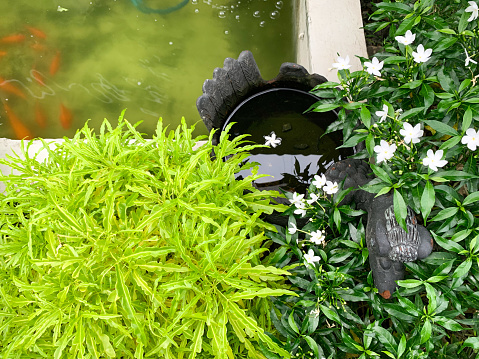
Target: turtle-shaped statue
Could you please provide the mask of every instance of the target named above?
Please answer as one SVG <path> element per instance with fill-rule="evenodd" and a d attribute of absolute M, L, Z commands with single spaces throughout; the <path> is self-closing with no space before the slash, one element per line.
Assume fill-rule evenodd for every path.
<path fill-rule="evenodd" d="M 342 203 L 347 204 L 354 201 L 358 208 L 367 211 L 366 242 L 369 252 L 369 259 L 375 285 L 380 293 L 385 299 L 389 299 L 396 288 L 396 281 L 404 278 L 405 268 L 403 263 L 425 258 L 431 253 L 433 244 L 431 235 L 424 226 L 419 224 L 413 211 L 408 207 L 406 220 L 407 232 L 399 225 L 395 218 L 393 200 L 393 195 L 388 194 L 377 197 L 371 193 L 359 189 L 348 194 Z M 373 179 L 372 171 L 365 161 L 354 159 L 347 159 L 334 163 L 325 174 L 327 180 L 340 182 L 345 178 L 344 188 L 352 187 L 357 188 L 364 185 Z"/>

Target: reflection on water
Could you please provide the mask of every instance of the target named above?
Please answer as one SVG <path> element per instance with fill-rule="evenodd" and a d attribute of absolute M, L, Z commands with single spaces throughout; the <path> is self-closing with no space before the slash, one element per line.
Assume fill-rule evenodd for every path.
<path fill-rule="evenodd" d="M 43 1 L 15 0 L 15 7 L 6 1 L 0 1 L 0 12 L 3 16 L 0 26 L 0 121 L 0 137 L 18 138 L 24 135 L 46 137 L 70 136 L 90 118 L 90 125 L 98 128 L 104 117 L 115 119 L 123 108 L 127 108 L 127 117 L 133 122 L 144 121 L 139 130 L 151 135 L 156 127 L 156 120 L 160 117 L 173 126 L 178 125 L 182 116 L 191 124 L 201 121 L 195 105 L 205 79 L 210 78 L 215 67 L 222 67 L 225 57 L 237 58 L 241 51 L 247 49 L 252 51 L 265 79 L 275 77 L 282 62 L 295 61 L 292 40 L 292 4 L 278 6 L 279 1 L 235 0 L 191 0 L 182 8 L 167 15 L 146 14 L 138 10 L 131 1 L 107 0 L 88 1 L 80 0 Z M 180 0 L 143 0 L 137 3 L 152 9 L 175 6 Z M 207 132 L 200 122 L 198 134 Z"/>
<path fill-rule="evenodd" d="M 224 127 L 231 122 L 235 122 L 231 130 L 234 137 L 243 134 L 252 134 L 247 139 L 259 144 L 265 144 L 265 136 L 269 136 L 273 132 L 282 142 L 276 147 L 268 147 L 256 148 L 248 158 L 249 162 L 260 162 L 258 173 L 270 175 L 255 181 L 255 185 L 259 188 L 267 190 L 281 190 L 294 192 L 305 193 L 315 175 L 326 171 L 332 164 L 352 154 L 352 150 L 348 148 L 342 149 L 337 149 L 342 143 L 342 135 L 338 131 L 325 135 L 326 128 L 337 119 L 336 113 L 332 111 L 323 113 L 312 112 L 302 113 L 318 100 L 315 96 L 298 90 L 275 88 L 260 93 L 241 104 L 231 115 Z M 238 176 L 244 177 L 251 174 L 251 170 L 239 171 Z"/>

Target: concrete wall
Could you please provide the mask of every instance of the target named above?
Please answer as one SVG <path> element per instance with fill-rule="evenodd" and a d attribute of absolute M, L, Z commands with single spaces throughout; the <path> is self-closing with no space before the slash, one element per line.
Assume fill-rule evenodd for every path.
<path fill-rule="evenodd" d="M 359 59 L 355 55 L 367 57 L 367 52 L 362 21 L 360 0 L 297 0 L 296 7 L 298 21 L 296 26 L 297 42 L 297 63 L 302 65 L 311 73 L 315 73 L 325 76 L 328 80 L 333 81 L 337 80 L 336 70 L 331 70 L 333 64 L 336 60 L 338 52 L 343 57 L 350 55 L 351 72 L 362 69 Z"/>

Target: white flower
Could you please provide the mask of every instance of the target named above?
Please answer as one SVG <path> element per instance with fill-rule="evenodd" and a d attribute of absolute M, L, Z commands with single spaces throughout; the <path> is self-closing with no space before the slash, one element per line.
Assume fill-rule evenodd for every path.
<path fill-rule="evenodd" d="M 324 174 L 321 174 L 321 176 L 317 175 L 314 176 L 314 181 L 312 181 L 312 183 L 316 188 L 320 188 L 323 187 L 326 182 L 326 178 Z"/>
<path fill-rule="evenodd" d="M 270 134 L 270 136 L 262 136 L 264 137 L 266 141 L 265 144 L 266 146 L 270 146 L 274 148 L 278 145 L 280 145 L 282 140 L 281 138 L 277 137 L 274 131 L 273 130 Z"/>
<path fill-rule="evenodd" d="M 465 62 L 465 66 L 469 66 L 469 62 L 471 62 L 475 64 L 477 64 L 477 62 L 476 61 L 471 59 L 468 54 L 467 49 L 465 49 L 466 57 Z"/>
<path fill-rule="evenodd" d="M 467 144 L 467 146 L 470 150 L 475 151 L 478 146 L 479 148 L 479 131 L 477 131 L 471 128 L 467 129 L 466 134 L 462 139 L 461 141 L 463 144 Z"/>
<path fill-rule="evenodd" d="M 369 74 L 372 74 L 379 77 L 381 76 L 380 70 L 383 68 L 384 62 L 384 61 L 379 62 L 379 61 L 375 56 L 372 60 L 372 62 L 365 62 L 364 65 L 365 65 L 367 69 L 366 69 Z"/>
<path fill-rule="evenodd" d="M 478 19 L 477 18 L 479 14 L 479 9 L 477 3 L 473 1 L 468 1 L 468 2 L 470 6 L 465 9 L 465 12 L 471 12 L 473 13 L 471 15 L 467 21 L 470 22 L 476 19 Z"/>
<path fill-rule="evenodd" d="M 288 229 L 289 234 L 293 235 L 294 234 L 297 232 L 297 228 L 295 224 L 294 223 L 290 223 L 291 228 L 290 226 Z"/>
<path fill-rule="evenodd" d="M 304 208 L 298 208 L 294 210 L 294 214 L 300 214 L 302 218 L 303 217 L 306 215 L 306 209 Z"/>
<path fill-rule="evenodd" d="M 305 259 L 307 263 L 314 264 L 315 262 L 319 262 L 320 258 L 321 259 L 319 256 L 315 256 L 314 253 L 315 252 L 311 249 L 310 248 L 307 254 L 304 254 L 304 259 Z"/>
<path fill-rule="evenodd" d="M 404 138 L 405 143 L 410 143 L 412 140 L 412 143 L 417 143 L 420 141 L 419 138 L 422 137 L 424 132 L 420 128 L 420 124 L 418 124 L 414 127 L 410 124 L 406 122 L 403 125 L 403 129 L 400 129 L 400 134 L 405 137 Z"/>
<path fill-rule="evenodd" d="M 446 165 L 448 162 L 447 160 L 442 160 L 443 154 L 443 150 L 439 150 L 434 153 L 432 149 L 429 149 L 427 153 L 427 157 L 423 159 L 423 165 L 427 166 L 434 171 L 438 171 L 438 167 L 442 167 Z"/>
<path fill-rule="evenodd" d="M 338 69 L 339 70 L 343 69 L 347 69 L 351 67 L 351 65 L 349 65 L 349 61 L 350 61 L 349 57 L 347 54 L 346 58 L 338 57 L 336 61 L 338 62 L 332 64 L 332 66 Z"/>
<path fill-rule="evenodd" d="M 311 236 L 310 241 L 318 245 L 323 244 L 325 240 L 325 236 L 324 233 L 320 230 L 318 230 L 314 232 L 311 232 Z"/>
<path fill-rule="evenodd" d="M 427 49 L 426 51 L 421 43 L 417 48 L 417 52 L 412 51 L 412 55 L 413 57 L 415 62 L 420 63 L 425 62 L 429 60 L 432 53 L 432 49 Z"/>
<path fill-rule="evenodd" d="M 381 145 L 376 145 L 374 148 L 374 152 L 378 153 L 377 154 L 377 158 L 378 162 L 379 163 L 383 161 L 391 159 L 393 157 L 397 147 L 395 144 L 389 145 L 386 141 L 382 140 L 381 139 L 380 144 Z"/>
<path fill-rule="evenodd" d="M 376 116 L 380 117 L 379 122 L 379 123 L 383 122 L 386 118 L 388 114 L 388 106 L 385 104 L 384 103 L 382 110 L 383 111 L 377 111 L 375 112 Z"/>
<path fill-rule="evenodd" d="M 294 192 L 293 194 L 293 198 L 289 200 L 292 205 L 297 205 L 298 203 L 302 203 L 303 199 L 305 195 Z"/>
<path fill-rule="evenodd" d="M 312 204 L 318 200 L 319 196 L 318 196 L 314 193 L 310 193 L 310 199 L 305 201 L 307 202 L 307 203 L 311 205 Z"/>
<path fill-rule="evenodd" d="M 335 182 L 327 181 L 325 186 L 323 187 L 323 191 L 330 195 L 335 194 L 339 189 L 337 182 Z"/>
<path fill-rule="evenodd" d="M 404 45 L 408 45 L 414 42 L 415 38 L 416 35 L 414 34 L 409 30 L 407 30 L 405 34 L 405 36 L 396 36 L 395 39 L 400 43 Z"/>

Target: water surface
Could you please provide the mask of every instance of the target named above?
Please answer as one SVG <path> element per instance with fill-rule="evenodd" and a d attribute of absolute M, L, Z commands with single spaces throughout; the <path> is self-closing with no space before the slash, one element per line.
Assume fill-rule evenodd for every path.
<path fill-rule="evenodd" d="M 292 34 L 292 2 L 273 0 L 190 0 L 186 6 L 167 15 L 146 14 L 138 10 L 130 0 L 17 0 L 13 2 L 2 0 L 0 6 L 0 102 L 0 137 L 17 138 L 25 134 L 47 138 L 71 136 L 90 118 L 90 125 L 97 128 L 105 116 L 114 123 L 122 109 L 127 108 L 126 117 L 131 122 L 145 121 L 138 129 L 151 136 L 159 117 L 176 128 L 183 115 L 189 125 L 201 121 L 196 109 L 196 98 L 202 94 L 201 88 L 204 80 L 211 77 L 215 67 L 222 67 L 225 57 L 237 58 L 242 50 L 252 51 L 265 79 L 275 77 L 282 62 L 295 62 Z M 142 0 L 150 8 L 163 8 L 177 4 L 180 0 Z M 203 124 L 199 122 L 197 134 L 208 132 Z"/>

